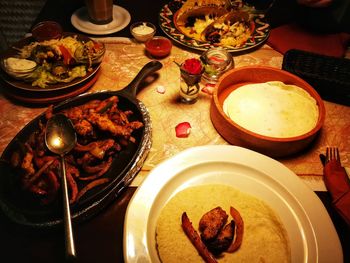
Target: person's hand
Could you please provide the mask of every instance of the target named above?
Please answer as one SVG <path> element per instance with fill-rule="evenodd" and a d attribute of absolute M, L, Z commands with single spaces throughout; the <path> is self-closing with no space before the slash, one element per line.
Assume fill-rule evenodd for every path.
<path fill-rule="evenodd" d="M 329 6 L 333 1 L 334 0 L 297 0 L 297 2 L 298 4 L 310 7 L 320 8 Z"/>

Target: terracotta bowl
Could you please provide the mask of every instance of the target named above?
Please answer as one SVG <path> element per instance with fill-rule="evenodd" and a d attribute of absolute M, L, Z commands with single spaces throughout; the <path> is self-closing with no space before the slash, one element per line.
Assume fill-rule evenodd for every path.
<path fill-rule="evenodd" d="M 220 77 L 213 95 L 210 110 L 211 119 L 214 126 L 220 135 L 231 144 L 248 148 L 272 157 L 283 157 L 294 154 L 306 148 L 317 136 L 324 123 L 325 117 L 325 109 L 323 101 L 317 92 L 306 82 L 300 78 L 286 71 L 275 68 L 262 66 L 249 66 L 233 69 L 228 71 Z M 315 99 L 319 109 L 319 117 L 316 126 L 310 131 L 299 136 L 284 138 L 271 137 L 258 134 L 240 126 L 229 118 L 223 110 L 223 103 L 227 96 L 234 90 L 246 84 L 267 82 L 268 81 L 281 81 L 287 84 L 294 84 L 305 90 Z"/>

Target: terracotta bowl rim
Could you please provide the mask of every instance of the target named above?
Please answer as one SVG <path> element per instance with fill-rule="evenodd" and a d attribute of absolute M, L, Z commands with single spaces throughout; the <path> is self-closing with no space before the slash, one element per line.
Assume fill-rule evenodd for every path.
<path fill-rule="evenodd" d="M 253 137 L 267 141 L 276 142 L 294 142 L 303 140 L 308 138 L 316 134 L 323 127 L 326 113 L 324 103 L 322 99 L 315 89 L 308 83 L 299 77 L 291 73 L 281 69 L 273 67 L 267 66 L 244 66 L 232 69 L 231 69 L 224 73 L 219 79 L 216 85 L 213 95 L 212 103 L 214 103 L 219 113 L 227 122 L 229 124 L 235 128 Z M 319 109 L 319 114 L 318 119 L 316 125 L 313 129 L 308 132 L 301 135 L 290 137 L 280 138 L 282 137 L 274 137 L 263 135 L 256 133 L 244 128 L 236 123 L 227 116 L 223 110 L 223 108 L 219 101 L 219 91 L 219 86 L 224 79 L 228 76 L 236 72 L 240 71 L 251 70 L 255 69 L 269 70 L 271 71 L 278 72 L 278 74 L 284 74 L 292 79 L 296 79 L 301 82 L 304 86 L 298 86 L 308 92 L 316 101 L 317 105 Z M 221 91 L 223 88 L 220 89 Z"/>

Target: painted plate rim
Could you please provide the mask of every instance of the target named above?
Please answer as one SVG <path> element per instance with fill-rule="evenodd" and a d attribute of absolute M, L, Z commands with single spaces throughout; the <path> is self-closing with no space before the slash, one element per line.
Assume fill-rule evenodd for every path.
<path fill-rule="evenodd" d="M 215 46 L 207 42 L 202 42 L 189 37 L 185 35 L 180 31 L 177 28 L 174 23 L 174 17 L 178 9 L 172 11 L 171 4 L 177 0 L 170 0 L 169 3 L 165 4 L 161 9 L 159 13 L 159 25 L 163 32 L 171 39 L 177 43 L 186 47 L 200 51 L 204 51 L 211 47 Z M 255 28 L 251 38 L 247 42 L 244 46 L 236 47 L 220 46 L 226 48 L 230 52 L 240 52 L 250 50 L 255 48 L 263 44 L 268 39 L 270 32 L 270 26 L 265 20 L 264 14 L 255 14 L 254 19 L 255 24 Z M 185 0 L 180 0 L 183 2 Z"/>

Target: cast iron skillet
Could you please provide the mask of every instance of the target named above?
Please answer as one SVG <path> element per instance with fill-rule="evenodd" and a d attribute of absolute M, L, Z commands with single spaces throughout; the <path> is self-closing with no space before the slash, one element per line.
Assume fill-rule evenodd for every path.
<path fill-rule="evenodd" d="M 103 177 L 112 178 L 109 183 L 93 189 L 81 198 L 78 203 L 71 207 L 72 222 L 77 223 L 83 221 L 99 212 L 102 209 L 111 201 L 118 196 L 121 191 L 126 188 L 142 166 L 151 146 L 151 123 L 149 114 L 143 103 L 135 97 L 141 82 L 149 75 L 159 70 L 163 65 L 157 61 L 152 61 L 145 65 L 130 84 L 120 91 L 106 91 L 95 93 L 84 94 L 74 98 L 65 101 L 54 107 L 54 113 L 64 109 L 80 105 L 94 99 L 98 99 L 103 100 L 112 96 L 117 95 L 119 99 L 118 107 L 123 110 L 131 110 L 135 113 L 130 117 L 130 120 L 139 120 L 144 123 L 144 127 L 134 132 L 133 135 L 136 139 L 136 143 L 131 143 L 114 157 L 111 167 Z M 4 214 L 11 220 L 23 226 L 38 228 L 50 228 L 62 224 L 62 207 L 60 198 L 47 207 L 42 205 L 30 195 L 21 190 L 19 183 L 18 177 L 13 168 L 8 164 L 12 153 L 19 145 L 27 140 L 29 135 L 38 128 L 39 121 L 45 119 L 44 112 L 26 125 L 14 138 L 5 149 L 1 157 L 0 166 L 0 207 Z"/>

